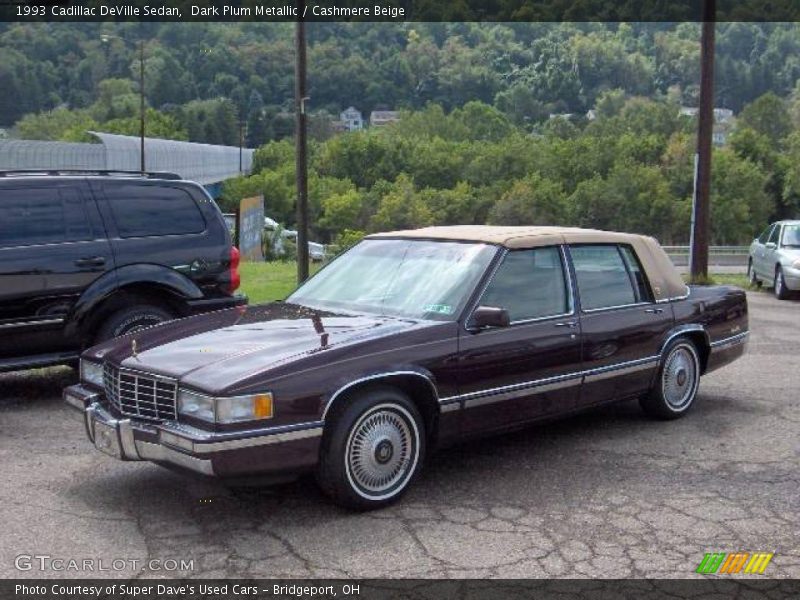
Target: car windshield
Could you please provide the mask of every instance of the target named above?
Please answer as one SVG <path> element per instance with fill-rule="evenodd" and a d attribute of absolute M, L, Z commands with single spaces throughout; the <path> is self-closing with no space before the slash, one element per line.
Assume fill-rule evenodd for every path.
<path fill-rule="evenodd" d="M 338 258 L 303 285 L 288 298 L 287 302 L 328 310 L 339 309 L 412 319 L 455 320 L 498 248 L 486 244 L 394 239 L 373 239 L 363 241 Z"/>
<path fill-rule="evenodd" d="M 782 244 L 785 247 L 800 247 L 800 224 L 784 225 Z"/>

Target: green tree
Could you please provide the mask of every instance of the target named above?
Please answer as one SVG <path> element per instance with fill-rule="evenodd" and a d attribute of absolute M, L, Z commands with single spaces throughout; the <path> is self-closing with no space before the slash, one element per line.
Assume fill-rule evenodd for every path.
<path fill-rule="evenodd" d="M 748 105 L 743 109 L 738 118 L 739 126 L 751 129 L 767 137 L 773 144 L 778 142 L 788 135 L 792 128 L 791 118 L 786 101 L 771 92 L 769 92 Z"/>
<path fill-rule="evenodd" d="M 97 129 L 98 124 L 86 110 L 71 110 L 64 108 L 59 108 L 46 113 L 30 114 L 23 117 L 16 125 L 17 131 L 21 138 L 35 140 L 53 140 L 90 142 L 95 140 L 86 132 Z"/>
<path fill-rule="evenodd" d="M 754 234 L 765 226 L 775 209 L 774 203 L 765 190 L 767 175 L 753 162 L 740 158 L 732 150 L 720 150 L 714 153 L 714 167 L 712 171 L 711 192 L 711 212 L 712 244 L 743 244 L 751 240 Z"/>
<path fill-rule="evenodd" d="M 186 141 L 188 137 L 187 132 L 175 118 L 151 108 L 147 108 L 145 112 L 145 136 L 155 138 Z M 136 116 L 109 120 L 97 126 L 97 131 L 133 136 L 139 136 L 141 126 L 140 117 Z"/>
<path fill-rule="evenodd" d="M 524 179 L 516 181 L 492 208 L 489 214 L 489 223 L 503 225 L 563 225 L 568 224 L 568 216 L 567 198 L 560 184 L 543 178 L 537 173 Z"/>
<path fill-rule="evenodd" d="M 412 180 L 406 174 L 400 174 L 395 182 L 385 187 L 382 191 L 376 211 L 370 219 L 368 231 L 385 231 L 403 229 L 411 229 L 431 225 L 433 221 L 433 215 L 416 191 Z"/>

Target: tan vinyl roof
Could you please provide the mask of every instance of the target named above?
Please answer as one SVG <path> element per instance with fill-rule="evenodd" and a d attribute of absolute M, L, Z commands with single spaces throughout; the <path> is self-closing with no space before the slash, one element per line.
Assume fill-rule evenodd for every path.
<path fill-rule="evenodd" d="M 422 239 L 479 242 L 502 246 L 511 250 L 532 248 L 549 245 L 587 243 L 619 243 L 631 245 L 634 249 L 646 272 L 654 293 L 656 300 L 665 300 L 685 296 L 688 290 L 682 278 L 665 252 L 654 238 L 636 234 L 577 228 L 544 226 L 493 226 L 466 225 L 462 226 L 444 226 L 370 234 L 367 239 L 395 238 Z"/>

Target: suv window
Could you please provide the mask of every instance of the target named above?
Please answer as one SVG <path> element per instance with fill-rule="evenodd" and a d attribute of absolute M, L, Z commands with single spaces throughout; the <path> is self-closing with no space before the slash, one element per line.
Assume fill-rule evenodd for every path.
<path fill-rule="evenodd" d="M 192 197 L 185 191 L 175 187 L 143 185 L 123 185 L 106 189 L 107 202 L 112 212 L 119 234 L 121 238 L 200 233 L 205 230 L 205 221 L 199 208 Z"/>
<path fill-rule="evenodd" d="M 21 246 L 65 242 L 82 241 L 92 239 L 92 233 L 83 202 L 77 191 L 73 189 L 49 187 L 50 188 L 7 188 L 0 191 L 0 210 L 2 214 L 0 221 L 0 246 Z"/>
<path fill-rule="evenodd" d="M 769 237 L 769 239 L 767 243 L 773 243 L 777 245 L 778 242 L 781 229 L 781 225 L 775 225 Z"/>
<path fill-rule="evenodd" d="M 637 290 L 634 286 L 635 276 L 629 273 L 622 250 L 617 245 L 578 245 L 569 247 L 575 270 L 582 309 L 588 310 L 621 306 L 638 303 Z"/>
<path fill-rule="evenodd" d="M 508 252 L 483 295 L 480 304 L 505 308 L 509 312 L 512 322 L 565 314 L 570 312 L 565 272 L 560 250 L 556 247 L 544 247 L 530 250 L 520 250 Z"/>
<path fill-rule="evenodd" d="M 764 244 L 766 244 L 768 239 L 769 239 L 769 235 L 772 230 L 774 226 L 773 225 L 769 225 L 761 234 L 758 238 L 759 243 Z"/>

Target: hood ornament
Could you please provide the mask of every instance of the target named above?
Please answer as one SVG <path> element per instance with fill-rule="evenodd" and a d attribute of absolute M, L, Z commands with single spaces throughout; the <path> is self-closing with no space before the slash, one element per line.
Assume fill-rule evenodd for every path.
<path fill-rule="evenodd" d="M 131 343 L 131 350 L 133 358 L 138 358 L 137 355 L 137 343 L 136 339 L 133 339 Z"/>

